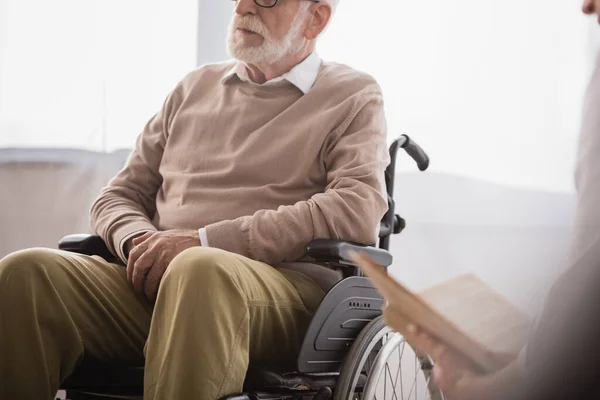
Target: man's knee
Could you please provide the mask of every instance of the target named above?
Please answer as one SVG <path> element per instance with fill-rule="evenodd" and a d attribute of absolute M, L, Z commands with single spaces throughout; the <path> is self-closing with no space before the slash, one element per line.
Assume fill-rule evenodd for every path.
<path fill-rule="evenodd" d="M 0 260 L 0 282 L 2 289 L 0 295 L 9 289 L 13 288 L 18 291 L 25 282 L 46 277 L 52 274 L 53 269 L 51 264 L 55 264 L 56 254 L 53 250 L 41 248 L 33 248 L 15 252 L 7 256 Z"/>
<path fill-rule="evenodd" d="M 188 283 L 198 288 L 231 283 L 235 280 L 236 272 L 236 263 L 235 256 L 228 252 L 216 248 L 198 247 L 194 247 L 184 251 L 172 260 L 164 276 L 163 284 L 168 284 L 175 281 Z"/>

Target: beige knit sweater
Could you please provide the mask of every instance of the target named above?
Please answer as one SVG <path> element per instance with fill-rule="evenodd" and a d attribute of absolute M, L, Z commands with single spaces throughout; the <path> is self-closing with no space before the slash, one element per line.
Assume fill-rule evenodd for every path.
<path fill-rule="evenodd" d="M 376 242 L 379 222 L 388 207 L 384 194 L 384 170 L 389 161 L 381 89 L 372 77 L 339 64 L 324 63 L 312 89 L 306 95 L 286 80 L 264 86 L 242 81 L 236 75 L 223 79 L 234 64 L 226 62 L 203 66 L 187 75 L 169 95 L 159 113 L 152 118 L 138 137 L 136 147 L 126 165 L 101 193 L 91 208 L 92 229 L 104 239 L 112 252 L 125 261 L 121 245 L 132 235 L 146 230 L 195 229 L 205 227 L 209 245 L 274 265 L 280 262 L 297 260 L 302 257 L 306 245 L 315 238 L 333 238 L 369 244 Z"/>

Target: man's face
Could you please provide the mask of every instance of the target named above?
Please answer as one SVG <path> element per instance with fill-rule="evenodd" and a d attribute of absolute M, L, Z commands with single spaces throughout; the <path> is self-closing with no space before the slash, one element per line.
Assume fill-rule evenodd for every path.
<path fill-rule="evenodd" d="M 303 30 L 308 14 L 307 10 L 311 3 L 298 0 L 281 0 L 274 8 L 263 8 L 255 4 L 254 0 L 238 0 L 235 4 L 235 12 L 229 27 L 228 46 L 230 54 L 236 59 L 253 64 L 276 62 L 292 52 L 304 39 Z"/>
<path fill-rule="evenodd" d="M 235 4 L 235 12 L 229 26 L 229 34 L 227 40 L 228 51 L 234 58 L 252 64 L 273 63 L 280 60 L 295 50 L 305 39 L 303 33 L 309 6 L 312 2 L 297 0 L 281 0 L 274 8 L 263 8 L 259 6 L 252 0 L 238 0 Z"/>
<path fill-rule="evenodd" d="M 584 0 L 583 8 L 583 12 L 589 15 L 593 14 L 597 14 L 599 18 L 598 21 L 600 24 L 600 0 Z"/>

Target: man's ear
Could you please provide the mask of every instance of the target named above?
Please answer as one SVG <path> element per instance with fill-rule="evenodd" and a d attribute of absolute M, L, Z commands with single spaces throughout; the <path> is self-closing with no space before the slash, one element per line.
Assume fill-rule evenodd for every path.
<path fill-rule="evenodd" d="M 307 39 L 312 40 L 316 39 L 324 30 L 329 22 L 332 15 L 332 9 L 330 4 L 326 1 L 322 1 L 313 5 L 310 9 L 311 17 L 309 18 L 309 22 L 304 32 Z"/>

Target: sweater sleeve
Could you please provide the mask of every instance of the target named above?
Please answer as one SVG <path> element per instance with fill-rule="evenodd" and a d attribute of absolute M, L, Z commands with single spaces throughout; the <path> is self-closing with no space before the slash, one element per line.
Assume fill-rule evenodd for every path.
<path fill-rule="evenodd" d="M 123 246 L 128 239 L 141 232 L 157 230 L 151 221 L 156 210 L 156 196 L 161 185 L 162 179 L 159 170 L 168 132 L 170 118 L 174 110 L 175 90 L 167 98 L 161 110 L 151 118 L 137 139 L 135 149 L 128 159 L 125 166 L 106 186 L 91 207 L 90 217 L 92 230 L 102 237 L 111 252 L 126 262 Z"/>
<path fill-rule="evenodd" d="M 356 103 L 346 119 L 337 129 L 329 134 L 323 146 L 323 160 L 327 173 L 327 184 L 323 193 L 317 193 L 309 199 L 292 205 L 281 206 L 275 210 L 260 210 L 253 215 L 218 222 L 205 227 L 207 238 L 210 246 L 243 255 L 252 259 L 272 264 L 284 261 L 295 261 L 304 254 L 306 245 L 314 239 L 320 238 L 344 240 L 373 245 L 377 239 L 380 221 L 387 209 L 385 190 L 384 171 L 389 162 L 386 138 L 386 126 L 381 92 L 370 95 L 364 93 L 361 98 L 369 97 L 366 101 Z"/>

